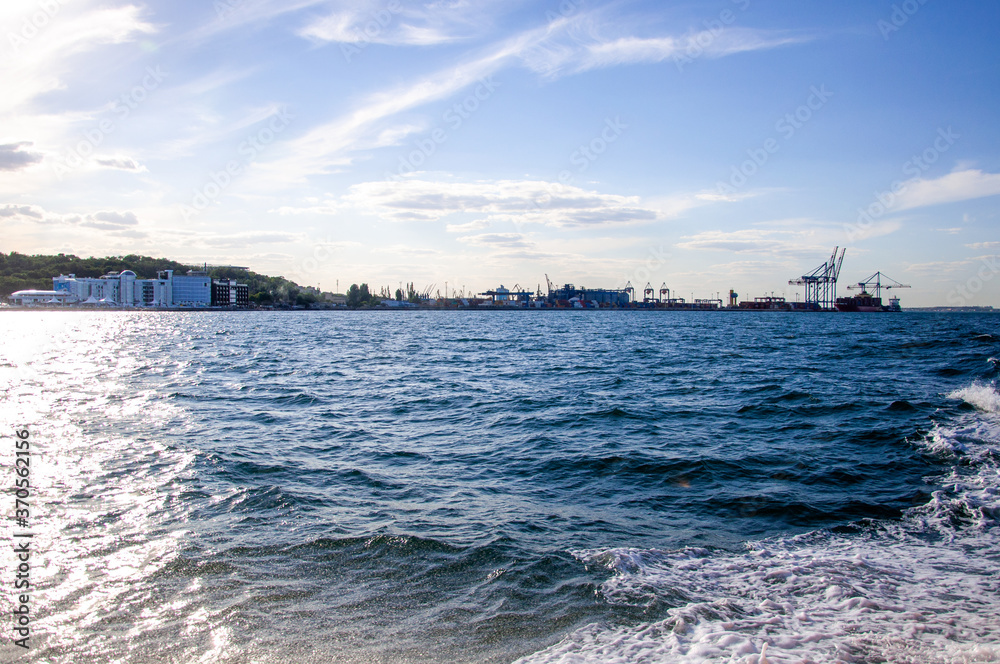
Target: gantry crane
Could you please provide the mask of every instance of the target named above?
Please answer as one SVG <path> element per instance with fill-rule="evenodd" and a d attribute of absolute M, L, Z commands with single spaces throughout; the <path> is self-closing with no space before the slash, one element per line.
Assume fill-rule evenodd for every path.
<path fill-rule="evenodd" d="M 805 287 L 804 302 L 808 304 L 814 304 L 821 309 L 834 309 L 836 305 L 836 286 L 846 249 L 841 250 L 838 258 L 839 247 L 835 247 L 829 260 L 815 269 L 810 273 L 789 281 L 789 285 L 801 285 Z"/>
<path fill-rule="evenodd" d="M 864 292 L 871 293 L 875 298 L 880 298 L 882 289 L 903 288 L 911 288 L 910 285 L 900 283 L 893 279 L 881 274 L 881 272 L 877 272 L 865 280 L 848 286 L 848 290 L 860 289 Z M 868 290 L 870 286 L 874 286 L 874 293 Z M 882 283 L 883 279 L 892 283 L 886 284 Z"/>

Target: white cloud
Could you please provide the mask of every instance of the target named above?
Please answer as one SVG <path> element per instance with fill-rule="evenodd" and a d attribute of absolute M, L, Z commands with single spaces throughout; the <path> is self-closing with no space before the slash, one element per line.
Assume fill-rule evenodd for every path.
<path fill-rule="evenodd" d="M 296 242 L 302 240 L 304 236 L 300 233 L 276 231 L 245 231 L 236 233 L 204 235 L 196 236 L 196 240 L 201 244 L 217 248 L 241 248 L 257 244 L 276 244 Z"/>
<path fill-rule="evenodd" d="M 1000 174 L 986 173 L 977 169 L 969 169 L 953 172 L 936 179 L 916 179 L 905 182 L 892 207 L 895 211 L 968 200 L 1000 194 Z"/>
<path fill-rule="evenodd" d="M 68 4 L 61 5 L 58 20 L 52 20 L 36 35 L 12 45 L 14 53 L 0 68 L 0 89 L 5 91 L 0 97 L 0 113 L 7 113 L 19 108 L 41 94 L 64 87 L 63 77 L 74 68 L 81 65 L 80 56 L 101 46 L 128 42 L 140 35 L 153 33 L 157 29 L 142 18 L 143 9 L 135 5 L 77 9 Z M 21 34 L 21 27 L 15 19 L 3 27 L 5 36 Z"/>
<path fill-rule="evenodd" d="M 343 209 L 343 205 L 334 200 L 324 200 L 322 201 L 317 201 L 310 205 L 302 206 L 281 206 L 268 211 L 285 216 L 307 214 L 330 215 L 336 214 Z"/>
<path fill-rule="evenodd" d="M 830 249 L 820 242 L 814 233 L 807 231 L 746 229 L 734 231 L 707 231 L 686 237 L 676 245 L 682 249 L 702 251 L 719 251 L 736 253 L 805 258 L 822 255 Z"/>
<path fill-rule="evenodd" d="M 120 213 L 115 211 L 101 211 L 89 216 L 81 225 L 110 229 L 116 229 L 123 226 L 133 226 L 138 224 L 138 220 L 136 216 L 133 212 Z"/>
<path fill-rule="evenodd" d="M 977 262 L 977 259 L 965 259 L 954 261 L 940 261 L 910 264 L 906 269 L 906 271 L 922 276 L 951 275 L 966 270 L 968 266 Z"/>
<path fill-rule="evenodd" d="M 547 77 L 553 77 L 584 72 L 592 69 L 631 64 L 661 62 L 668 59 L 675 60 L 681 69 L 698 58 L 720 58 L 739 53 L 777 48 L 807 41 L 808 37 L 755 29 L 734 27 L 713 31 L 706 30 L 679 35 L 667 35 L 648 37 L 638 37 L 631 34 L 608 35 L 608 26 L 619 31 L 628 29 L 617 21 L 612 21 L 602 12 L 592 12 L 572 19 L 554 23 L 549 33 L 522 54 L 525 65 L 530 69 Z"/>
<path fill-rule="evenodd" d="M 45 213 L 44 209 L 38 206 L 30 205 L 17 206 L 17 205 L 8 204 L 0 208 L 0 217 L 15 218 L 25 218 L 40 221 L 45 218 Z"/>
<path fill-rule="evenodd" d="M 129 157 L 119 156 L 111 156 L 104 158 L 95 158 L 96 164 L 102 167 L 112 169 L 140 172 L 148 172 L 146 167 L 141 164 L 137 161 Z"/>
<path fill-rule="evenodd" d="M 401 125 L 388 130 L 381 125 L 387 118 L 453 94 L 492 76 L 502 69 L 518 62 L 547 77 L 579 73 L 593 68 L 641 62 L 657 62 L 684 51 L 704 37 L 700 33 L 677 38 L 667 37 L 640 39 L 629 37 L 603 38 L 584 28 L 602 22 L 603 12 L 590 12 L 521 32 L 462 58 L 458 62 L 413 82 L 369 96 L 351 112 L 314 128 L 300 137 L 281 146 L 282 155 L 269 162 L 255 165 L 258 185 L 299 183 L 309 176 L 329 173 L 352 163 L 351 153 L 360 149 L 400 143 L 410 132 L 422 130 L 419 126 Z M 712 35 L 711 43 L 701 48 L 706 57 L 718 57 L 801 42 L 805 38 L 734 28 Z M 330 37 L 347 38 L 342 32 L 352 20 L 339 14 Z"/>
<path fill-rule="evenodd" d="M 881 220 L 868 224 L 857 224 L 845 226 L 846 236 L 852 242 L 858 242 L 891 234 L 903 228 L 903 225 L 900 220 Z"/>
<path fill-rule="evenodd" d="M 31 146 L 32 142 L 20 142 L 0 145 L 0 171 L 10 171 L 19 170 L 25 168 L 41 161 L 43 157 L 40 153 L 31 152 L 25 149 Z"/>
<path fill-rule="evenodd" d="M 325 16 L 314 19 L 298 31 L 299 36 L 319 42 L 333 42 L 348 45 L 364 46 L 371 43 L 403 46 L 430 46 L 475 38 L 491 29 L 492 17 L 509 8 L 511 4 L 494 0 L 419 3 L 387 2 L 383 0 L 356 1 L 345 3 Z M 346 48 L 345 55 L 353 52 Z"/>
<path fill-rule="evenodd" d="M 415 221 L 432 222 L 457 214 L 472 214 L 484 216 L 464 223 L 453 223 L 449 229 L 458 232 L 483 228 L 498 222 L 530 223 L 561 227 L 592 227 L 653 222 L 661 218 L 659 210 L 643 204 L 639 198 L 588 191 L 578 187 L 537 180 L 513 180 L 453 182 L 404 179 L 397 182 L 377 181 L 354 185 L 344 200 L 360 210 L 374 213 L 388 220 L 403 222 Z"/>
<path fill-rule="evenodd" d="M 446 225 L 446 231 L 452 233 L 464 233 L 484 229 L 490 227 L 490 222 L 484 219 L 480 219 L 469 222 L 460 224 L 450 224 Z"/>
<path fill-rule="evenodd" d="M 974 249 L 988 249 L 986 250 L 1000 249 L 1000 241 L 984 241 L 986 242 L 981 242 L 969 244 L 964 245 L 967 247 Z"/>
<path fill-rule="evenodd" d="M 465 243 L 479 246 L 494 247 L 499 247 L 505 249 L 529 249 L 534 247 L 534 243 L 528 241 L 521 233 L 491 233 L 460 237 L 459 241 Z"/>
<path fill-rule="evenodd" d="M 0 217 L 27 224 L 40 224 L 50 226 L 61 226 L 65 229 L 80 228 L 90 228 L 106 231 L 114 231 L 116 235 L 126 235 L 130 237 L 144 237 L 145 233 L 135 228 L 140 223 L 136 214 L 131 211 L 104 210 L 92 213 L 73 213 L 61 214 L 52 212 L 36 205 L 9 205 L 0 206 Z"/>

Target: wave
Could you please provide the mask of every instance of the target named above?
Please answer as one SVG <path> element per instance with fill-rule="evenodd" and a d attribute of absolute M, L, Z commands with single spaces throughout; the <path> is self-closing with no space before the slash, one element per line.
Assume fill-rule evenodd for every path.
<path fill-rule="evenodd" d="M 633 607 L 656 617 L 638 624 L 594 623 L 578 629 L 553 646 L 518 660 L 519 664 L 583 664 L 591 662 L 736 662 L 747 664 L 806 662 L 862 662 L 919 663 L 1000 662 L 1000 592 L 995 563 L 1000 554 L 1000 395 L 992 385 L 975 383 L 946 395 L 974 406 L 977 411 L 960 413 L 949 423 L 939 423 L 914 443 L 923 453 L 938 457 L 948 467 L 928 501 L 893 520 L 867 520 L 792 537 L 771 538 L 749 544 L 743 553 L 690 547 L 677 550 L 622 548 L 579 550 L 572 553 L 590 569 L 611 573 L 598 592 L 610 606 Z"/>
<path fill-rule="evenodd" d="M 974 382 L 972 385 L 949 393 L 947 397 L 951 399 L 959 399 L 973 406 L 982 411 L 990 413 L 1000 413 L 1000 394 L 993 385 L 979 382 Z"/>

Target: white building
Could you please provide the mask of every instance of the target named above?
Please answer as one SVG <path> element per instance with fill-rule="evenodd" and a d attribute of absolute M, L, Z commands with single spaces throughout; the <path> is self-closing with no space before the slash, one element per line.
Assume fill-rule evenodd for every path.
<path fill-rule="evenodd" d="M 134 271 L 126 270 L 119 273 L 109 273 L 98 278 L 78 277 L 74 274 L 53 276 L 53 290 L 63 294 L 67 303 L 98 304 L 128 307 L 165 307 L 174 305 L 172 283 L 172 271 L 161 272 L 156 279 L 138 279 Z"/>
<path fill-rule="evenodd" d="M 14 292 L 9 297 L 12 304 L 22 306 L 49 305 L 61 305 L 65 303 L 68 297 L 65 292 L 54 290 L 44 290 L 28 289 Z"/>

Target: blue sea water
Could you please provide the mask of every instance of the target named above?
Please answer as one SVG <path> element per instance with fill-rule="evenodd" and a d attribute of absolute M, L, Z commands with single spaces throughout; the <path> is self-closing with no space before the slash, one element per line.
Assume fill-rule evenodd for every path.
<path fill-rule="evenodd" d="M 0 318 L 1 463 L 12 486 L 14 426 L 28 426 L 34 443 L 32 650 L 23 653 L 2 632 L 1 661 L 66 662 L 518 662 L 522 664 L 605 662 L 1000 662 L 1000 395 L 997 391 L 1000 316 L 983 314 L 828 314 L 621 311 L 443 312 L 271 313 L 5 312 Z M 11 606 L 14 561 L 9 549 L 0 569 L 4 607 Z"/>

